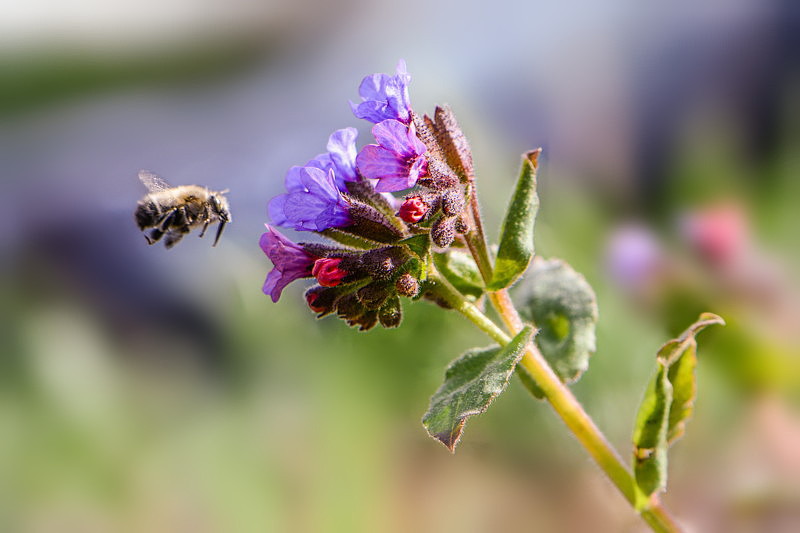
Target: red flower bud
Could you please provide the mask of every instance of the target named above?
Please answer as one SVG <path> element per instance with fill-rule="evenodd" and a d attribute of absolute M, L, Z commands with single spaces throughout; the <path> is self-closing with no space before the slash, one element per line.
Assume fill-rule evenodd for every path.
<path fill-rule="evenodd" d="M 429 210 L 429 206 L 418 196 L 413 196 L 405 200 L 399 209 L 398 216 L 407 223 L 416 223 L 426 216 Z"/>
<path fill-rule="evenodd" d="M 319 313 L 324 311 L 327 309 L 323 306 L 315 305 L 315 303 L 319 298 L 319 293 L 314 291 L 310 291 L 305 294 L 305 297 L 307 304 L 312 311 Z"/>
<path fill-rule="evenodd" d="M 312 274 L 317 280 L 322 287 L 333 287 L 338 285 L 347 274 L 347 272 L 337 267 L 342 260 L 341 258 L 322 258 L 316 260 L 312 269 Z"/>

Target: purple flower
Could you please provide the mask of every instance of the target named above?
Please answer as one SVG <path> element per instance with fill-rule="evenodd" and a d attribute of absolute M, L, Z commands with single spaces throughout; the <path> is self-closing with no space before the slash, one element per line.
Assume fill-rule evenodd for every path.
<path fill-rule="evenodd" d="M 358 133 L 355 128 L 344 128 L 336 131 L 330 135 L 327 145 L 328 152 L 320 154 L 308 162 L 306 166 L 319 168 L 326 172 L 333 170 L 336 185 L 339 190 L 346 192 L 346 182 L 354 182 L 359 180 L 356 168 L 356 140 Z"/>
<path fill-rule="evenodd" d="M 285 185 L 288 192 L 272 199 L 268 205 L 269 214 L 274 224 L 302 231 L 320 231 L 332 227 L 342 227 L 352 223 L 349 213 L 349 205 L 336 185 L 333 169 L 324 170 L 311 166 L 293 166 L 286 174 Z"/>
<path fill-rule="evenodd" d="M 407 126 L 398 120 L 387 119 L 373 126 L 372 132 L 379 144 L 366 145 L 356 157 L 357 168 L 363 177 L 378 180 L 375 190 L 379 192 L 390 192 L 403 190 L 412 187 L 420 176 L 427 172 L 427 161 L 425 157 L 426 147 L 416 136 L 414 125 Z"/>
<path fill-rule="evenodd" d="M 274 264 L 274 268 L 268 273 L 263 288 L 263 292 L 271 297 L 273 302 L 277 302 L 281 295 L 282 290 L 291 282 L 297 279 L 311 277 L 313 266 L 317 258 L 309 254 L 300 246 L 292 242 L 268 224 L 266 225 L 267 231 L 260 237 L 260 245 L 263 251 Z"/>
<path fill-rule="evenodd" d="M 622 287 L 632 290 L 639 290 L 653 281 L 664 263 L 663 251 L 657 237 L 646 227 L 639 225 L 630 225 L 617 228 L 612 235 L 606 249 L 606 261 L 607 269 L 614 281 Z"/>
<path fill-rule="evenodd" d="M 411 78 L 406 69 L 405 60 L 400 60 L 397 66 L 396 75 L 392 76 L 385 74 L 375 74 L 367 76 L 363 79 L 359 87 L 359 94 L 363 101 L 358 104 L 351 103 L 351 107 L 356 117 L 375 123 L 388 119 L 395 119 L 407 124 L 411 121 L 408 87 Z"/>

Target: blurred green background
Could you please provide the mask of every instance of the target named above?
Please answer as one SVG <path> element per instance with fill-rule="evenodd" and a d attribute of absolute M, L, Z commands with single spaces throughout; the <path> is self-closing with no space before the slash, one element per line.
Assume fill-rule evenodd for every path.
<path fill-rule="evenodd" d="M 362 75 L 392 71 L 399 57 L 408 61 L 414 110 L 430 113 L 436 103 L 450 103 L 472 145 L 488 233 L 495 238 L 523 150 L 544 146 L 536 252 L 568 261 L 594 285 L 599 301 L 598 351 L 574 392 L 622 454 L 628 455 L 634 416 L 661 344 L 707 310 L 722 315 L 730 325 L 700 334 L 699 401 L 686 436 L 673 448 L 666 505 L 694 531 L 800 531 L 800 179 L 800 81 L 798 65 L 799 14 L 796 2 L 741 0 L 645 7 L 633 1 L 563 6 L 540 3 L 250 1 L 83 2 L 31 2 L 3 5 L 0 21 L 0 146 L 4 207 L 0 212 L 0 531 L 49 532 L 164 531 L 390 532 L 641 531 L 644 527 L 547 406 L 529 398 L 516 380 L 485 415 L 471 420 L 455 456 L 427 436 L 419 421 L 451 358 L 486 339 L 459 316 L 424 303 L 407 305 L 401 328 L 360 333 L 331 318 L 317 322 L 304 306 L 300 281 L 287 289 L 277 306 L 259 291 L 271 264 L 257 247 L 269 198 L 280 192 L 285 171 L 322 151 L 332 130 L 357 125 L 364 145 L 370 133 L 348 110 Z M 144 191 L 135 176 L 140 168 L 154 170 L 173 183 L 228 188 L 234 220 L 217 247 L 191 236 L 173 250 L 147 246 L 131 216 Z"/>

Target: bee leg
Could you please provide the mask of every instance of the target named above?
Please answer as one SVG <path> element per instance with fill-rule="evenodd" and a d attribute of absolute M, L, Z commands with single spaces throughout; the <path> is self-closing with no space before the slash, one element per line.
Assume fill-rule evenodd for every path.
<path fill-rule="evenodd" d="M 159 228 L 155 228 L 144 234 L 146 240 L 149 245 L 151 245 L 159 241 L 165 233 Z"/>
<path fill-rule="evenodd" d="M 210 222 L 209 220 L 206 220 L 200 233 L 199 236 L 200 237 L 202 238 L 206 232 Z"/>
<path fill-rule="evenodd" d="M 224 228 L 227 222 L 221 221 L 218 228 L 213 245 L 211 246 L 216 246 L 216 245 L 220 238 Z"/>
<path fill-rule="evenodd" d="M 174 227 L 167 232 L 165 240 L 165 248 L 171 248 L 181 240 L 185 234 L 189 233 L 190 230 L 188 226 L 181 227 Z"/>
<path fill-rule="evenodd" d="M 173 224 L 173 220 L 175 217 L 176 210 L 174 209 L 168 212 L 160 219 L 158 223 L 158 227 L 161 231 L 163 233 L 168 231 L 169 227 Z"/>

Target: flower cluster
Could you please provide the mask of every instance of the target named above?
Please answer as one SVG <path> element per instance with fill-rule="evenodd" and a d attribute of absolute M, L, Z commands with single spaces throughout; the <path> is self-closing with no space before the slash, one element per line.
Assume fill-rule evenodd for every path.
<path fill-rule="evenodd" d="M 308 306 L 320 316 L 335 313 L 352 325 L 367 329 L 380 322 L 385 328 L 399 325 L 402 315 L 400 297 L 416 297 L 424 291 L 425 275 L 433 246 L 440 250 L 452 245 L 458 234 L 468 231 L 469 225 L 465 210 L 465 197 L 471 184 L 472 166 L 469 148 L 449 108 L 437 108 L 434 118 L 416 115 L 411 107 L 408 88 L 410 80 L 404 61 L 399 61 L 395 75 L 375 74 L 365 77 L 359 87 L 360 103 L 350 103 L 355 116 L 373 123 L 372 133 L 376 142 L 357 149 L 357 131 L 353 128 L 338 129 L 329 138 L 326 152 L 318 155 L 304 165 L 290 168 L 285 177 L 286 193 L 274 197 L 267 206 L 273 224 L 299 231 L 315 232 L 335 241 L 336 245 L 292 242 L 268 224 L 259 244 L 273 263 L 262 290 L 276 302 L 289 282 L 303 278 L 313 278 L 318 282 L 305 293 Z M 412 189 L 402 201 L 389 194 Z"/>

